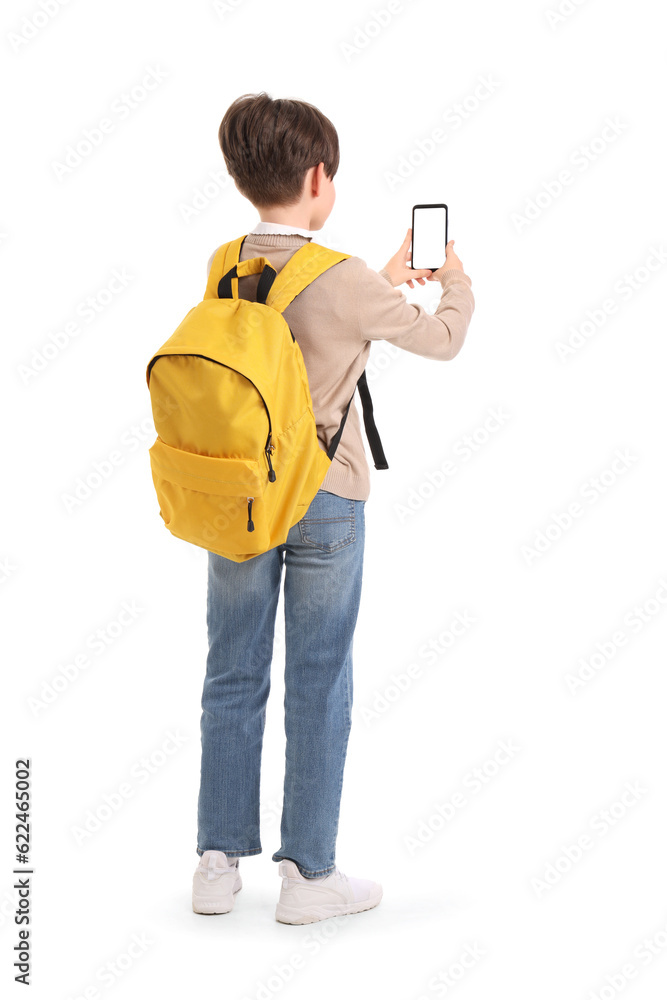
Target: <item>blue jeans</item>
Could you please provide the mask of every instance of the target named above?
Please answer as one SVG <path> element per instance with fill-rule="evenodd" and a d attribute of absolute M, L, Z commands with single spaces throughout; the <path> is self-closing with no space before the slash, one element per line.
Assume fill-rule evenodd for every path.
<path fill-rule="evenodd" d="M 365 532 L 365 501 L 343 498 L 320 488 L 302 519 L 291 527 L 286 542 L 240 564 L 209 551 L 207 613 L 209 648 L 201 705 L 201 778 L 198 805 L 197 854 L 213 848 L 233 857 L 260 854 L 260 763 L 274 639 L 274 629 L 284 560 L 286 757 L 280 847 L 271 860 L 292 859 L 305 877 L 317 877 L 333 871 L 344 766 L 350 729 L 353 690 L 352 649 L 361 591 Z"/>

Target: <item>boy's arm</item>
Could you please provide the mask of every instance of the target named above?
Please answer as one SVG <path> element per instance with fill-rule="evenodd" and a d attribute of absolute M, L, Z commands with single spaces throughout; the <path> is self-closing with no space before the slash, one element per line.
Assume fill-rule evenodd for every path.
<path fill-rule="evenodd" d="M 386 340 L 400 348 L 433 360 L 452 360 L 462 347 L 475 306 L 470 277 L 461 270 L 452 268 L 441 273 L 440 282 L 442 294 L 434 314 L 429 314 L 422 305 L 409 303 L 400 289 L 393 287 L 389 273 L 384 269 L 379 272 L 374 271 L 357 257 L 357 272 L 356 293 L 358 332 L 363 340 Z"/>

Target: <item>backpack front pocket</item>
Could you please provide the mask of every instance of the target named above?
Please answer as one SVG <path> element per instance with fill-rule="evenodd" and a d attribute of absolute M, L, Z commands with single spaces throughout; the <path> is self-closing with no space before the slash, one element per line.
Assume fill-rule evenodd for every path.
<path fill-rule="evenodd" d="M 154 485 L 160 504 L 160 514 L 167 528 L 177 537 L 223 555 L 230 553 L 245 555 L 265 551 L 269 544 L 269 534 L 264 499 L 266 472 L 256 460 L 208 456 L 169 446 L 159 436 L 149 450 Z"/>

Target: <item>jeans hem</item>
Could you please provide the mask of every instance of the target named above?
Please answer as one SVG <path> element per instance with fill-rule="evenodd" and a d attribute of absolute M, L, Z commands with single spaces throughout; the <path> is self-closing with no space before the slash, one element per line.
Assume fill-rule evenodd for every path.
<path fill-rule="evenodd" d="M 262 849 L 261 846 L 243 851 L 239 851 L 231 849 L 228 851 L 222 848 L 209 848 L 206 850 L 219 850 L 226 854 L 227 857 L 238 857 L 255 855 L 261 853 Z M 196 851 L 198 855 L 202 856 L 205 851 L 197 846 Z"/>
<path fill-rule="evenodd" d="M 315 878 L 332 873 L 335 869 L 335 865 L 332 865 L 324 869 L 318 870 L 311 870 L 303 868 L 296 860 L 282 855 L 274 854 L 271 859 L 275 861 L 286 860 L 292 860 L 297 867 L 301 875 L 307 878 Z"/>

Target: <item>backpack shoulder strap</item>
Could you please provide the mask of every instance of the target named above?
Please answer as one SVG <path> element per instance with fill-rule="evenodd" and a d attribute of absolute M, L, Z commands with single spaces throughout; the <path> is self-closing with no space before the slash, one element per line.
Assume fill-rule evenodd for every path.
<path fill-rule="evenodd" d="M 267 297 L 266 304 L 282 312 L 296 296 L 316 278 L 335 264 L 351 256 L 310 242 L 299 248 L 279 272 Z M 364 369 L 355 387 L 355 393 L 358 388 L 362 404 L 364 424 L 376 469 L 388 469 L 388 465 L 374 418 L 372 401 Z M 355 394 L 352 395 L 345 409 L 339 426 L 331 441 L 327 452 L 328 457 L 332 460 L 341 438 L 350 407 Z"/>
<path fill-rule="evenodd" d="M 375 468 L 379 470 L 384 470 L 389 468 L 374 418 L 372 401 L 367 381 L 365 368 L 355 386 L 355 393 L 358 388 L 362 403 L 364 424 L 373 457 Z M 345 409 L 339 426 L 330 443 L 327 454 L 331 460 L 338 446 L 354 395 L 354 392 Z"/>
<path fill-rule="evenodd" d="M 345 259 L 350 258 L 349 254 L 332 250 L 309 241 L 299 247 L 279 272 L 267 297 L 266 304 L 282 313 L 292 300 L 314 280 L 334 265 Z"/>

